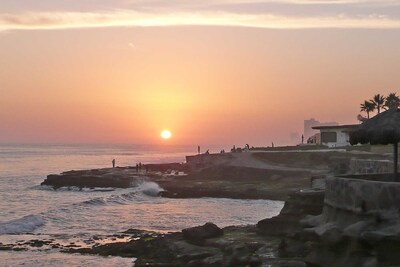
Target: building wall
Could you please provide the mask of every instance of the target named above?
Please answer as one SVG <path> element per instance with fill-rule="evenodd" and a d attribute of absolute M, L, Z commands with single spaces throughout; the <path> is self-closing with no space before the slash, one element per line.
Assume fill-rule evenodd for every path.
<path fill-rule="evenodd" d="M 344 129 L 339 129 L 321 129 L 321 143 L 322 145 L 326 145 L 329 147 L 341 147 L 350 145 L 349 140 L 349 133 Z M 328 133 L 329 132 L 335 132 L 336 134 L 336 142 L 325 142 L 322 137 L 324 133 Z"/>

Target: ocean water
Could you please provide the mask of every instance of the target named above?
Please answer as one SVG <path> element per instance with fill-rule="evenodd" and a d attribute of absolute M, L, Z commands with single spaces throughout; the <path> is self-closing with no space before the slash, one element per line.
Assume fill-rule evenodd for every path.
<path fill-rule="evenodd" d="M 0 242 L 4 244 L 23 242 L 36 239 L 41 240 L 53 239 L 61 244 L 80 243 L 95 236 L 110 236 L 132 228 L 162 232 L 176 231 L 208 222 L 213 222 L 220 226 L 255 224 L 258 220 L 277 215 L 283 206 L 283 202 L 264 200 L 242 200 L 207 198 L 191 199 L 170 199 L 157 197 L 157 193 L 163 189 L 153 182 L 144 182 L 135 187 L 124 189 L 109 188 L 105 190 L 99 188 L 80 190 L 73 188 L 62 188 L 58 190 L 39 185 L 48 174 L 72 170 L 111 167 L 111 160 L 115 158 L 117 166 L 133 166 L 137 163 L 185 162 L 185 155 L 196 153 L 197 147 L 172 146 L 108 145 L 0 145 Z M 58 249 L 31 248 L 27 251 L 0 251 L 0 266 L 132 266 L 133 259 L 124 258 L 75 255 L 60 253 Z"/>

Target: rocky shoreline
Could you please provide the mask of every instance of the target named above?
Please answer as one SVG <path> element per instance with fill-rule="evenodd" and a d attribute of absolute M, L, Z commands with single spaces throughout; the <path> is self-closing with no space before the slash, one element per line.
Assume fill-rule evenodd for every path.
<path fill-rule="evenodd" d="M 56 188 L 72 186 L 81 188 L 88 187 L 116 187 L 125 188 L 134 186 L 143 181 L 155 182 L 165 190 L 160 193 L 161 197 L 180 198 L 215 197 L 220 198 L 288 200 L 280 215 L 271 219 L 270 223 L 266 223 L 268 219 L 260 221 L 257 225 L 226 227 L 222 229 L 212 223 L 174 233 L 161 234 L 132 229 L 123 234 L 133 234 L 127 241 L 84 247 L 62 247 L 61 252 L 91 254 L 106 256 L 112 256 L 133 257 L 137 258 L 134 266 L 260 266 L 267 264 L 274 266 L 306 266 L 303 260 L 306 248 L 293 238 L 294 229 L 298 229 L 299 220 L 306 214 L 315 214 L 315 209 L 322 208 L 322 200 L 316 204 L 315 197 L 308 201 L 302 200 L 314 194 L 308 193 L 300 193 L 298 188 L 306 188 L 310 187 L 311 170 L 294 170 L 283 168 L 258 168 L 243 166 L 231 166 L 222 164 L 214 166 L 207 166 L 200 168 L 192 168 L 186 164 L 154 164 L 142 166 L 142 170 L 130 167 L 75 171 L 64 172 L 58 175 L 49 175 L 42 184 Z M 282 221 L 289 222 L 283 225 Z M 210 235 L 210 231 L 215 233 Z"/>
<path fill-rule="evenodd" d="M 308 214 L 315 214 L 322 211 L 323 201 L 323 194 L 319 191 L 308 191 L 306 192 L 297 192 L 291 195 L 292 201 L 286 202 L 285 206 L 280 214 L 274 218 L 262 220 L 256 225 L 226 227 L 222 229 L 212 223 L 208 223 L 202 226 L 185 229 L 181 232 L 162 234 L 146 233 L 145 231 L 133 230 L 128 231 L 142 234 L 141 238 L 135 239 L 128 242 L 121 242 L 88 248 L 72 248 L 64 250 L 64 252 L 72 253 L 93 254 L 105 256 L 112 256 L 133 257 L 137 258 L 134 266 L 272 266 L 307 266 L 306 257 L 312 250 L 312 244 L 301 239 L 301 219 Z"/>
<path fill-rule="evenodd" d="M 93 188 L 97 187 L 106 188 L 127 188 L 138 185 L 144 181 L 149 181 L 157 183 L 163 190 L 160 196 L 172 198 L 192 198 L 207 197 L 241 199 L 257 199 L 286 200 L 289 193 L 300 188 L 304 188 L 310 185 L 310 171 L 303 171 L 260 169 L 255 168 L 231 166 L 213 166 L 205 168 L 192 170 L 185 165 L 181 164 L 170 164 L 166 165 L 162 164 L 157 165 L 153 164 L 145 167 L 147 171 L 138 171 L 134 168 L 130 167 L 72 171 L 65 172 L 57 175 L 48 175 L 41 185 L 52 186 L 55 190 L 64 187 Z"/>
<path fill-rule="evenodd" d="M 122 168 L 68 172 L 55 176 L 50 175 L 42 184 L 57 188 L 65 186 L 88 187 L 128 187 L 140 182 L 147 181 L 157 182 L 164 190 L 159 194 L 164 197 L 177 198 L 211 197 L 230 198 L 284 200 L 285 204 L 279 215 L 272 218 L 259 221 L 256 225 L 226 227 L 222 229 L 211 223 L 193 228 L 185 229 L 181 232 L 162 234 L 131 229 L 132 238 L 123 241 L 86 247 L 63 247 L 62 252 L 138 258 L 134 266 L 291 266 L 295 267 L 308 266 L 316 267 L 353 266 L 375 267 L 380 266 L 398 266 L 400 259 L 396 252 L 400 246 L 399 237 L 398 209 L 394 212 L 392 207 L 397 199 L 398 186 L 389 184 L 377 184 L 363 176 L 358 180 L 353 177 L 348 177 L 344 180 L 339 177 L 323 177 L 329 173 L 341 174 L 348 172 L 350 161 L 354 155 L 349 155 L 333 160 L 334 154 L 320 158 L 315 154 L 309 154 L 311 162 L 318 158 L 317 170 L 306 162 L 297 164 L 296 169 L 284 165 L 275 158 L 276 164 L 270 164 L 272 160 L 264 156 L 260 159 L 267 162 L 266 167 L 258 167 L 251 163 L 207 165 L 196 169 L 186 164 L 156 165 L 149 166 L 143 171 L 139 171 L 134 168 Z M 316 185 L 313 176 L 323 184 L 327 183 L 327 191 Z M 292 154 L 292 158 L 296 160 L 302 155 Z M 357 187 L 369 189 L 370 195 Z M 393 200 L 387 197 L 386 191 L 391 193 Z M 11 245 L 2 248 L 15 249 Z M 363 158 L 369 155 L 355 155 Z M 349 191 L 344 195 L 343 188 Z M 236 160 L 230 157 L 231 163 Z M 380 203 L 377 207 L 376 200 Z"/>

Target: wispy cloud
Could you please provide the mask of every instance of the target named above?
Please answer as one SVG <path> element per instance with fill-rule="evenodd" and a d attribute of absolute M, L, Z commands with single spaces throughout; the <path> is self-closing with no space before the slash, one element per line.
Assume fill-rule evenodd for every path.
<path fill-rule="evenodd" d="M 25 4 L 9 0 L 3 0 L 0 15 L 0 31 L 15 30 L 21 29 L 25 30 L 64 29 L 124 26 L 128 27 L 169 26 L 185 26 L 189 25 L 212 26 L 233 26 L 281 29 L 318 28 L 381 28 L 396 29 L 400 28 L 400 15 L 397 11 L 400 6 L 399 0 L 208 0 L 198 1 L 176 0 L 99 0 L 95 1 L 83 0 L 76 2 L 68 0 L 60 0 L 56 3 L 52 0 L 40 0 L 41 5 L 41 9 L 34 9 L 32 5 L 38 0 L 29 1 Z M 120 9 L 115 9 L 116 5 Z"/>

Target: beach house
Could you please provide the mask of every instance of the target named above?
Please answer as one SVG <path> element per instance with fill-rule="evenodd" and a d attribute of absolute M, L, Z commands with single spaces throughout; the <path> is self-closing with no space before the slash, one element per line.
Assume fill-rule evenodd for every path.
<path fill-rule="evenodd" d="M 336 147 L 344 147 L 350 145 L 350 132 L 354 131 L 360 126 L 357 124 L 354 124 L 350 125 L 345 125 L 323 126 L 318 126 L 312 127 L 313 129 L 321 131 L 320 132 L 320 137 L 318 141 L 320 145 L 325 145 L 331 148 Z"/>

